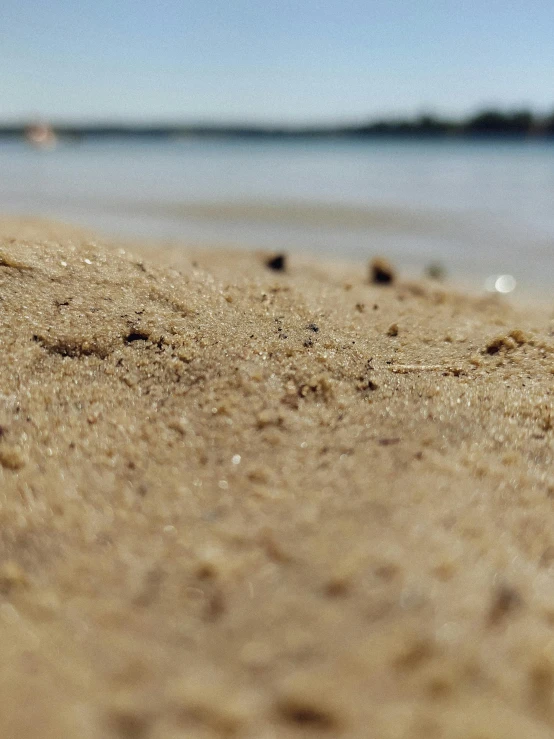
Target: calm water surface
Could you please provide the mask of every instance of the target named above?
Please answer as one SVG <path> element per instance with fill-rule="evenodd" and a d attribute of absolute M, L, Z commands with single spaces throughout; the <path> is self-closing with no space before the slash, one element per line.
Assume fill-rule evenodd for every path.
<path fill-rule="evenodd" d="M 63 143 L 52 152 L 38 152 L 17 143 L 0 143 L 0 208 L 1 212 L 48 216 L 92 226 L 123 236 L 144 236 L 173 241 L 289 249 L 348 259 L 365 259 L 372 253 L 385 254 L 409 270 L 418 270 L 433 260 L 442 262 L 450 275 L 482 281 L 492 273 L 512 273 L 524 288 L 550 289 L 554 278 L 554 144 L 543 142 L 401 142 L 396 141 L 340 142 L 260 142 L 183 140 L 159 143 L 151 142 Z"/>

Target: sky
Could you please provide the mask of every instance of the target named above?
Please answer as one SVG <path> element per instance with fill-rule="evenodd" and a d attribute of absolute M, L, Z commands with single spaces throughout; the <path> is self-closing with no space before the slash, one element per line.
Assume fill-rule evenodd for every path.
<path fill-rule="evenodd" d="M 2 0 L 0 4 L 0 119 L 4 121 L 38 116 L 55 121 L 153 121 L 298 123 L 362 121 L 380 116 L 415 115 L 426 112 L 450 116 L 467 115 L 484 106 L 515 108 L 529 106 L 540 113 L 554 111 L 554 0 L 379 0 L 96 0 L 86 3 L 75 0 Z"/>

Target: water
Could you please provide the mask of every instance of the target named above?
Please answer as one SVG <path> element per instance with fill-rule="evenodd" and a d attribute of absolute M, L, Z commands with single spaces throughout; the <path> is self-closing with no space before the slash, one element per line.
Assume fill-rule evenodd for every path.
<path fill-rule="evenodd" d="M 546 142 L 380 141 L 295 141 L 177 140 L 162 142 L 127 141 L 63 143 L 52 152 L 38 152 L 18 143 L 0 143 L 0 212 L 48 216 L 99 228 L 107 233 L 205 244 L 232 245 L 301 251 L 358 261 L 376 253 L 392 258 L 409 272 L 439 260 L 453 277 L 483 280 L 492 273 L 512 273 L 523 288 L 549 289 L 554 278 L 554 144 Z"/>

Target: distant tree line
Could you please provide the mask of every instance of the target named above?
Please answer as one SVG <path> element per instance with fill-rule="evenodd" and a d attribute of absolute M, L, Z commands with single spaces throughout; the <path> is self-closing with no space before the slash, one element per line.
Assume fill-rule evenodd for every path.
<path fill-rule="evenodd" d="M 464 120 L 449 120 L 429 115 L 421 116 L 415 119 L 375 121 L 350 129 L 361 135 L 452 136 L 478 137 L 487 136 L 516 136 L 520 137 L 535 136 L 554 136 L 554 112 L 549 116 L 542 117 L 536 116 L 529 110 L 518 110 L 510 112 L 506 112 L 494 109 L 486 109 Z"/>
<path fill-rule="evenodd" d="M 429 138 L 452 137 L 474 138 L 493 137 L 554 137 L 554 113 L 541 117 L 528 110 L 503 111 L 496 109 L 487 109 L 463 120 L 451 120 L 426 114 L 415 118 L 373 120 L 365 123 L 336 126 L 306 126 L 274 127 L 259 125 L 183 124 L 157 124 L 153 125 L 99 124 L 78 125 L 64 124 L 54 125 L 57 136 L 74 140 L 101 138 L 135 137 L 155 139 L 164 139 L 178 137 L 239 137 L 243 138 L 338 137 L 421 137 Z M 28 128 L 28 123 L 0 125 L 0 137 L 13 138 L 23 137 Z"/>

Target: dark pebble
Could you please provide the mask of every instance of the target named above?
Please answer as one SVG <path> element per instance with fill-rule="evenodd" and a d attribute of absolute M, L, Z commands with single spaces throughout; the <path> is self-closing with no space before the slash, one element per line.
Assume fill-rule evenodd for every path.
<path fill-rule="evenodd" d="M 377 284 L 390 284 L 394 282 L 395 277 L 395 273 L 393 268 L 389 262 L 382 258 L 377 257 L 370 262 L 370 282 Z"/>
<path fill-rule="evenodd" d="M 286 254 L 278 254 L 267 259 L 265 263 L 268 268 L 274 271 L 278 271 L 282 272 L 286 270 Z"/>

